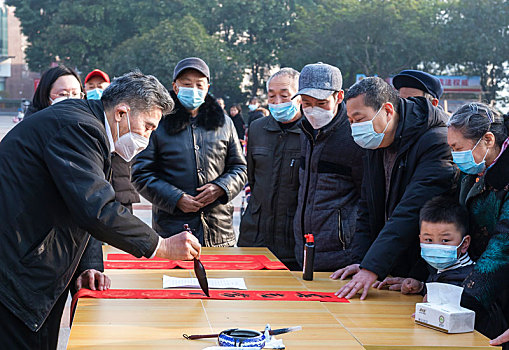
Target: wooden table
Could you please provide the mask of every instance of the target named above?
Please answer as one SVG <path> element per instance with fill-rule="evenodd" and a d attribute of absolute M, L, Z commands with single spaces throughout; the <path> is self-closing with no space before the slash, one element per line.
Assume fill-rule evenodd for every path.
<path fill-rule="evenodd" d="M 395 292 L 371 290 L 366 302 L 353 298 L 350 303 L 323 303 L 317 302 L 201 300 L 79 299 L 68 345 L 69 349 L 89 348 L 100 349 L 200 349 L 218 344 L 215 339 L 207 339 L 191 341 L 183 339 L 182 334 L 200 334 L 217 333 L 225 329 L 237 327 L 262 330 L 267 322 L 274 328 L 301 325 L 304 330 L 279 336 L 288 349 L 399 349 L 498 349 L 489 346 L 488 339 L 476 332 L 457 335 L 447 335 L 415 324 L 411 316 L 415 308 L 415 303 L 422 299 L 417 296 L 405 296 Z M 330 281 L 327 273 L 315 273 L 314 281 L 302 281 L 302 273 L 279 270 L 232 271 L 208 270 L 207 274 L 209 278 L 243 277 L 249 290 L 263 290 L 336 291 L 344 282 Z M 112 281 L 112 288 L 127 289 L 161 289 L 163 274 L 180 277 L 192 277 L 192 270 L 173 269 L 169 270 L 106 270 Z M 263 254 L 273 261 L 277 260 L 266 248 L 203 248 L 203 254 Z M 115 248 L 107 247 L 105 252 L 114 252 Z"/>

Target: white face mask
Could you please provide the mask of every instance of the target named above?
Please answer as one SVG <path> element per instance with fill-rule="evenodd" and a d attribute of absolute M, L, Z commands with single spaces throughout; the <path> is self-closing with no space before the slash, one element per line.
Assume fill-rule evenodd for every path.
<path fill-rule="evenodd" d="M 68 99 L 70 99 L 70 97 L 66 96 L 61 96 L 63 97 L 59 97 L 55 99 L 53 99 L 49 98 L 49 99 L 51 103 L 51 105 L 53 105 Z"/>
<path fill-rule="evenodd" d="M 136 133 L 132 133 L 130 126 L 129 115 L 127 112 L 127 120 L 128 124 L 129 132 L 119 137 L 119 122 L 117 122 L 117 140 L 114 144 L 116 153 L 127 162 L 129 162 L 139 153 L 147 147 L 149 143 L 149 139 L 142 136 Z"/>
<path fill-rule="evenodd" d="M 307 107 L 303 109 L 306 118 L 315 130 L 319 129 L 325 126 L 331 122 L 334 117 L 333 111 L 324 109 L 316 106 L 314 107 Z"/>

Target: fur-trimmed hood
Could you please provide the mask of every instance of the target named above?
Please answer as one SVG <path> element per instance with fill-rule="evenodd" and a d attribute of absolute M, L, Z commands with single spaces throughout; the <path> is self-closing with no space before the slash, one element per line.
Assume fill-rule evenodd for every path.
<path fill-rule="evenodd" d="M 225 122 L 225 115 L 223 110 L 214 98 L 210 94 L 206 94 L 205 101 L 199 108 L 197 119 L 197 126 L 202 127 L 207 130 L 213 130 L 222 127 Z M 165 117 L 162 122 L 164 129 L 170 134 L 176 134 L 186 129 L 191 122 L 191 115 L 185 107 L 181 104 L 174 91 L 169 92 L 175 103 L 175 107 L 173 112 Z"/>

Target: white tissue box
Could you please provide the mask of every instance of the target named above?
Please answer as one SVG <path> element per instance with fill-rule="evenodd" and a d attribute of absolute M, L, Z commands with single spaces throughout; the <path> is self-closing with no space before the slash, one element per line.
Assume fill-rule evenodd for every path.
<path fill-rule="evenodd" d="M 471 310 L 461 307 L 458 308 L 447 305 L 435 305 L 437 304 L 427 303 L 416 303 L 415 322 L 418 324 L 438 330 L 447 333 L 460 333 L 471 332 L 474 330 L 475 312 Z"/>

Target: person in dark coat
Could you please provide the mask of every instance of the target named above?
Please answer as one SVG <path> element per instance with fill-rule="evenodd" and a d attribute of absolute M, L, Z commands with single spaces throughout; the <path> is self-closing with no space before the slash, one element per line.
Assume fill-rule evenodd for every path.
<path fill-rule="evenodd" d="M 225 116 L 222 109 L 208 93 L 210 75 L 208 67 L 202 59 L 192 57 L 180 61 L 175 68 L 172 96 L 175 100 L 175 110 L 173 116 L 162 121 L 160 126 L 152 135 L 149 146 L 138 156 L 133 168 L 133 181 L 138 192 L 153 204 L 153 228 L 164 237 L 169 237 L 179 232 L 184 224 L 188 224 L 201 243 L 206 246 L 232 246 L 236 243 L 233 228 L 233 206 L 230 202 L 240 192 L 246 181 L 246 164 L 232 120 Z"/>
<path fill-rule="evenodd" d="M 70 99 L 81 99 L 84 97 L 83 88 L 81 81 L 77 73 L 71 68 L 60 65 L 49 69 L 42 74 L 41 78 L 33 97 L 32 103 L 26 115 L 28 117 L 37 112 L 57 103 Z M 93 278 L 104 279 L 106 287 L 111 283 L 110 278 L 103 274 L 104 270 L 102 248 L 102 243 L 91 236 L 88 242 L 85 250 L 71 282 L 70 287 L 72 295 L 79 289 L 76 283 L 80 283 L 83 278 L 89 277 Z"/>
<path fill-rule="evenodd" d="M 345 285 L 336 293 L 340 296 L 350 298 L 363 288 L 361 299 L 365 299 L 369 289 L 377 279 L 383 280 L 387 275 L 422 278 L 419 271 L 413 276 L 410 270 L 420 260 L 418 234 L 419 224 L 419 209 L 430 199 L 448 191 L 454 186 L 456 172 L 447 142 L 446 116 L 444 112 L 436 108 L 424 97 L 401 99 L 393 88 L 380 78 L 372 77 L 362 80 L 351 87 L 346 95 L 348 116 L 352 125 L 352 133 L 355 141 L 366 150 L 362 196 L 354 241 L 352 247 L 352 253 L 358 262 L 335 272 L 331 278 L 344 278 L 349 275 L 355 274 L 350 282 Z"/>
<path fill-rule="evenodd" d="M 300 133 L 299 122 L 301 117 L 300 106 L 300 98 L 296 98 L 292 102 L 291 97 L 297 93 L 299 72 L 291 68 L 283 68 L 270 77 L 267 83 L 268 100 L 271 113 L 269 117 L 256 120 L 250 125 L 247 150 L 247 162 L 248 180 L 251 190 L 251 196 L 247 207 L 241 220 L 238 246 L 244 246 L 248 247 L 259 246 L 267 247 L 291 270 L 299 269 L 295 256 L 294 249 L 295 243 L 293 229 L 293 223 L 297 202 L 297 197 L 299 185 L 298 176 L 300 161 Z"/>
<path fill-rule="evenodd" d="M 229 116 L 232 120 L 236 129 L 239 140 L 244 140 L 245 136 L 245 127 L 242 112 L 240 105 L 232 105 L 230 108 L 229 112 Z"/>
<path fill-rule="evenodd" d="M 140 203 L 140 198 L 131 182 L 131 168 L 132 162 L 127 162 L 113 152 L 111 161 L 112 163 L 112 175 L 111 182 L 116 194 L 116 200 L 120 202 L 133 213 L 132 203 Z M 100 99 L 104 90 L 110 83 L 110 78 L 106 73 L 98 69 L 93 69 L 85 78 L 85 84 L 86 98 L 89 100 L 96 99 Z"/>
<path fill-rule="evenodd" d="M 509 317 L 509 262 L 509 115 L 502 116 L 485 104 L 473 102 L 460 107 L 448 121 L 448 142 L 452 150 L 453 159 L 462 173 L 459 189 L 459 202 L 470 212 L 470 229 L 472 237 L 471 253 L 476 262 L 475 268 L 463 282 L 464 291 L 462 298 L 462 306 L 476 311 L 476 329 L 490 338 L 496 338 L 508 328 Z M 505 314 L 503 328 L 493 326 L 493 310 L 499 304 Z M 509 342 L 503 348 L 509 350 Z"/>
<path fill-rule="evenodd" d="M 418 70 L 408 70 L 410 69 L 402 71 L 393 77 L 392 82 L 402 98 L 417 97 L 422 96 L 429 100 L 433 106 L 439 106 L 439 100 L 443 93 L 443 88 L 440 79 L 426 72 Z"/>
<path fill-rule="evenodd" d="M 186 232 L 168 239 L 162 239 L 154 231 L 115 200 L 114 191 L 108 181 L 110 174 L 110 154 L 112 150 L 129 159 L 146 145 L 151 132 L 156 128 L 163 114 L 171 111 L 173 103 L 167 91 L 154 77 L 132 72 L 117 79 L 105 91 L 101 101 L 92 101 L 73 99 L 57 103 L 34 114 L 12 129 L 0 143 L 0 252 L 0 335 L 3 347 L 9 349 L 56 349 L 60 322 L 71 279 L 91 235 L 137 257 L 158 257 L 170 259 L 191 259 L 199 256 L 200 245 L 194 236 Z M 91 288 L 86 279 L 81 286 Z"/>
<path fill-rule="evenodd" d="M 248 112 L 246 124 L 247 128 L 249 128 L 252 122 L 258 119 L 266 116 L 264 112 L 265 112 L 263 108 L 260 107 L 260 105 L 259 101 L 257 97 L 252 97 L 249 101 L 248 108 Z"/>
<path fill-rule="evenodd" d="M 349 250 L 355 229 L 363 169 L 362 159 L 364 152 L 353 140 L 343 100 L 342 77 L 339 68 L 326 64 L 318 63 L 304 66 L 299 78 L 299 92 L 294 96 L 301 96 L 304 116 L 301 123 L 301 158 L 299 176 L 300 183 L 297 208 L 294 221 L 295 255 L 299 265 L 303 265 L 304 235 L 310 233 L 314 235 L 315 249 L 314 271 L 332 271 L 352 262 Z"/>

